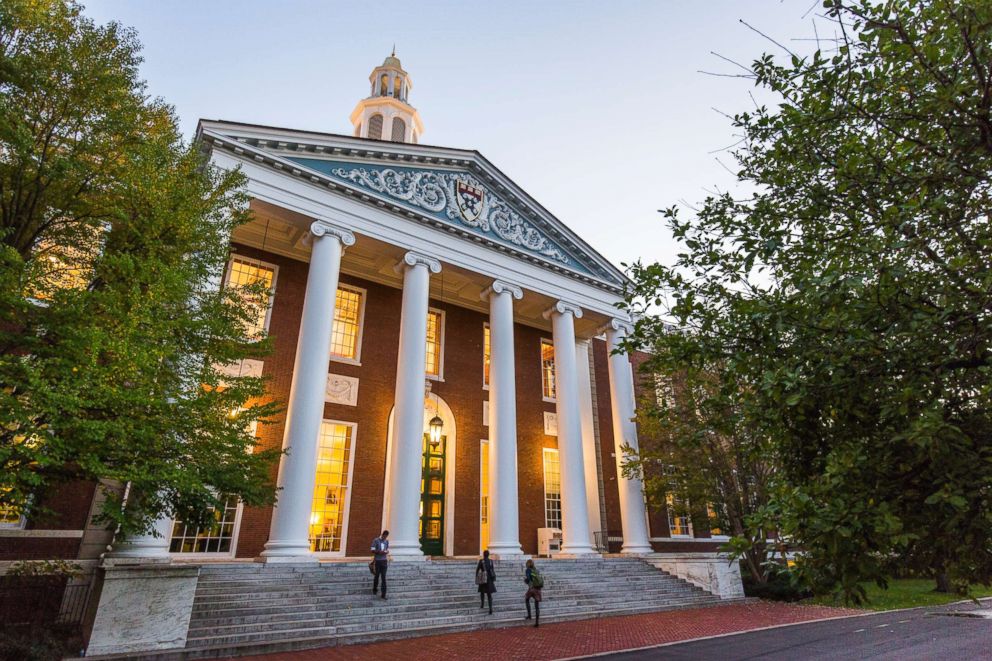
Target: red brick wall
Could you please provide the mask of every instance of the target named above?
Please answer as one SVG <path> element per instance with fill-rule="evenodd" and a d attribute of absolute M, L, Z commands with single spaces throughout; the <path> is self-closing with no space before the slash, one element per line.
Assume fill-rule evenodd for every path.
<path fill-rule="evenodd" d="M 366 294 L 360 367 L 329 360 L 330 372 L 360 378 L 357 407 L 326 403 L 324 418 L 356 423 L 353 476 L 346 549 L 348 555 L 366 555 L 369 543 L 381 530 L 389 414 L 393 406 L 402 291 L 343 274 L 340 283 L 365 288 Z M 431 306 L 445 311 L 444 381 L 433 382 L 432 391 L 447 402 L 455 419 L 456 433 L 454 456 L 447 457 L 455 473 L 454 526 L 454 553 L 461 556 L 479 553 L 480 440 L 488 437 L 488 427 L 483 425 L 483 402 L 488 400 L 488 391 L 483 389 L 483 326 L 489 315 L 431 300 Z M 536 529 L 544 526 L 543 447 L 557 447 L 556 439 L 544 435 L 543 412 L 555 410 L 555 404 L 542 401 L 539 340 L 551 337 L 551 332 L 517 324 L 515 328 L 517 391 L 519 517 L 521 542 L 526 552 L 536 553 Z M 237 253 L 279 265 L 279 270 L 269 331 L 273 342 L 273 353 L 266 358 L 263 373 L 269 380 L 269 395 L 284 406 L 288 400 L 308 267 L 306 263 L 236 245 Z M 263 550 L 271 520 L 271 508 L 246 508 L 242 519 L 237 552 L 238 557 L 255 557 Z M 281 447 L 285 418 L 284 413 L 259 430 L 260 443 L 266 447 Z"/>
<path fill-rule="evenodd" d="M 607 346 L 605 340 L 597 338 L 593 340 L 593 363 L 596 381 L 601 453 L 605 503 L 606 507 L 606 520 L 603 527 L 613 534 L 621 534 L 622 530 L 617 473 L 615 442 L 612 423 L 612 403 L 609 382 Z"/>

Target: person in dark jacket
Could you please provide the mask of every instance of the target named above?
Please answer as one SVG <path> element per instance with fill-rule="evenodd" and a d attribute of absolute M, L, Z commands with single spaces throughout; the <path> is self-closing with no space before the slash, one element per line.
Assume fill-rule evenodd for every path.
<path fill-rule="evenodd" d="M 484 608 L 488 598 L 489 614 L 493 614 L 492 598 L 492 594 L 496 592 L 495 581 L 496 577 L 493 562 L 489 557 L 491 553 L 486 549 L 483 554 L 483 558 L 479 560 L 476 569 L 476 581 L 480 598 L 480 608 Z"/>
<path fill-rule="evenodd" d="M 525 582 L 528 586 L 528 590 L 525 594 L 525 603 L 527 610 L 526 621 L 531 619 L 530 599 L 533 599 L 535 608 L 535 622 L 534 627 L 539 627 L 540 607 L 540 603 L 542 599 L 541 591 L 543 587 L 543 579 L 538 572 L 532 559 L 528 559 L 526 563 L 525 578 Z"/>

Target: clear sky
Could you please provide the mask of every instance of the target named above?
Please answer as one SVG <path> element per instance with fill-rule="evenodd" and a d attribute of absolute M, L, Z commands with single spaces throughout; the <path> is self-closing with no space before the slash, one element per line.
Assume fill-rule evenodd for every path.
<path fill-rule="evenodd" d="M 368 76 L 396 43 L 396 52 L 414 82 L 410 100 L 424 120 L 423 144 L 477 149 L 612 262 L 672 261 L 676 250 L 657 210 L 681 202 L 699 203 L 713 187 L 730 188 L 734 179 L 716 159 L 734 169 L 729 154 L 711 153 L 735 142 L 730 121 L 713 108 L 731 115 L 750 106 L 751 81 L 702 74 L 699 70 L 740 73 L 710 52 L 748 64 L 763 52 L 782 52 L 739 22 L 740 18 L 785 45 L 803 47 L 790 39 L 811 37 L 819 3 L 812 0 L 595 0 L 384 1 L 136 0 L 82 0 L 88 16 L 101 23 L 114 20 L 135 28 L 144 47 L 143 73 L 152 94 L 174 104 L 186 135 L 191 136 L 199 118 L 224 119 L 302 129 L 350 134 L 349 115 L 358 100 L 368 94 Z"/>

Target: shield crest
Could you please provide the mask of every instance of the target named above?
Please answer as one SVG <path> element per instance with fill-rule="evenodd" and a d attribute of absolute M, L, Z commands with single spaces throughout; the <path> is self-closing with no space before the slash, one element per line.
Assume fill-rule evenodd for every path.
<path fill-rule="evenodd" d="M 460 212 L 465 219 L 470 222 L 478 219 L 482 212 L 485 195 L 485 191 L 481 189 L 459 180 L 456 184 L 456 195 L 457 205 Z"/>

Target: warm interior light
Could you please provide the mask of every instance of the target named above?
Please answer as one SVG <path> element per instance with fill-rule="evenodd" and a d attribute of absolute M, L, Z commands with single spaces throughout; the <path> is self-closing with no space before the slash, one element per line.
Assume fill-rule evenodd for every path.
<path fill-rule="evenodd" d="M 432 449 L 436 449 L 439 445 L 441 441 L 441 437 L 443 429 L 443 421 L 437 414 L 429 421 L 429 438 Z"/>

